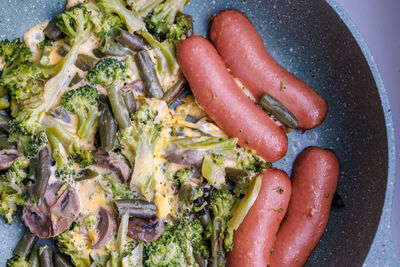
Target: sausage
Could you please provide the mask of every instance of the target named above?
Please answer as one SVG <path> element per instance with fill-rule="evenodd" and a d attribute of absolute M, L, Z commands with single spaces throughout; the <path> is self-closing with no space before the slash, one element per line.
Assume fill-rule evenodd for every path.
<path fill-rule="evenodd" d="M 290 111 L 295 115 L 299 122 L 298 128 L 304 130 L 311 129 L 321 124 L 327 113 L 328 107 L 325 100 L 305 83 L 290 73 L 277 63 L 266 50 L 262 39 L 249 19 L 241 12 L 234 10 L 226 10 L 219 13 L 213 20 L 210 35 L 211 40 L 216 47 L 223 60 L 234 76 L 240 80 L 254 96 L 258 101 L 263 93 L 268 93 L 278 100 Z"/>
<path fill-rule="evenodd" d="M 287 214 L 278 232 L 274 246 L 274 250 L 271 256 L 271 267 L 289 267 L 303 266 L 324 233 L 329 217 L 332 200 L 338 184 L 339 166 L 338 160 L 334 152 L 316 147 L 309 147 L 300 154 L 295 161 L 291 178 L 292 180 L 292 195 Z"/>
<path fill-rule="evenodd" d="M 227 261 L 227 266 L 232 267 L 266 267 L 270 261 L 270 249 L 277 232 L 280 224 L 287 210 L 291 193 L 291 186 L 290 181 L 286 173 L 280 170 L 271 168 L 265 171 L 263 175 L 263 179 L 258 197 L 237 230 L 234 234 L 234 244 L 233 249 L 228 256 Z"/>
<path fill-rule="evenodd" d="M 281 128 L 274 123 L 272 119 L 247 97 L 234 80 L 227 70 L 217 51 L 209 41 L 199 36 L 192 36 L 179 43 L 177 47 L 177 58 L 183 72 L 190 85 L 192 92 L 197 100 L 207 113 L 225 133 L 232 137 L 238 137 L 238 141 L 240 145 L 253 149 L 262 157 L 267 161 L 273 162 L 283 157 L 286 153 L 288 142 L 287 137 Z"/>

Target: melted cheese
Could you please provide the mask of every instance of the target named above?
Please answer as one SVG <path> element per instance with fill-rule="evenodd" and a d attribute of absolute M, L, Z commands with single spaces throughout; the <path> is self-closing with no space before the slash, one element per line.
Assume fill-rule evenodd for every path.
<path fill-rule="evenodd" d="M 33 57 L 32 59 L 35 63 L 40 58 L 40 54 L 39 43 L 43 41 L 45 38 L 44 30 L 47 26 L 50 20 L 46 20 L 34 26 L 27 31 L 23 34 L 23 40 L 26 44 L 32 53 Z"/>
<path fill-rule="evenodd" d="M 96 184 L 94 179 L 90 179 L 77 183 L 78 187 L 77 191 L 80 199 L 81 214 L 87 215 L 88 214 L 98 214 L 100 207 L 103 207 L 111 209 L 108 205 L 108 201 L 105 196 L 104 192 L 100 187 L 100 186 Z"/>

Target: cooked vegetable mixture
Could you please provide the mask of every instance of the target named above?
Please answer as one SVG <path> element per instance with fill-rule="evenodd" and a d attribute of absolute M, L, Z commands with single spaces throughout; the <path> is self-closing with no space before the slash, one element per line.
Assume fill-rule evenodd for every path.
<path fill-rule="evenodd" d="M 10 225 L 19 213 L 27 228 L 26 233 L 14 251 L 15 257 L 7 261 L 7 266 L 194 266 L 224 266 L 226 255 L 233 247 L 233 231 L 238 227 L 257 196 L 261 182 L 258 174 L 271 165 L 238 145 L 236 138 L 228 138 L 210 119 L 191 95 L 185 93 L 187 83 L 181 72 L 175 56 L 175 48 L 178 42 L 193 34 L 193 24 L 191 16 L 181 12 L 189 0 L 98 0 L 94 1 L 68 1 L 69 8 L 52 20 L 44 22 L 30 29 L 24 36 L 24 40 L 3 40 L 0 44 L 0 108 L 3 112 L 0 116 L 0 213 Z M 54 240 L 58 249 L 53 251 L 50 247 L 34 247 L 38 238 Z"/>

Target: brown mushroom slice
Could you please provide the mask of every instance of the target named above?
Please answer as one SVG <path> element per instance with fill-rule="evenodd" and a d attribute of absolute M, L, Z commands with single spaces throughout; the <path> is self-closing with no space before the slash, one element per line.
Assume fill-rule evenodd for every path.
<path fill-rule="evenodd" d="M 203 151 L 191 149 L 184 149 L 186 150 L 181 150 L 175 151 L 169 154 L 168 153 L 167 160 L 170 162 L 178 164 L 186 165 L 199 166 L 201 165 L 205 155 L 209 154 L 208 153 L 207 151 Z"/>
<path fill-rule="evenodd" d="M 98 249 L 102 248 L 111 240 L 114 235 L 114 233 L 116 228 L 116 224 L 114 219 L 110 212 L 106 209 L 102 207 L 101 207 L 99 211 L 99 222 L 97 227 L 98 231 L 98 240 L 92 245 L 92 249 Z"/>
<path fill-rule="evenodd" d="M 133 81 L 128 84 L 124 85 L 121 89 L 124 93 L 125 92 L 130 90 L 136 93 L 139 93 L 144 94 L 144 89 L 142 81 L 138 79 Z"/>
<path fill-rule="evenodd" d="M 70 186 L 62 188 L 64 184 L 60 182 L 56 182 L 48 185 L 45 196 L 45 201 L 38 207 L 35 203 L 30 202 L 24 207 L 22 217 L 25 224 L 30 230 L 34 234 L 41 238 L 50 238 L 58 235 L 65 231 L 75 220 L 79 212 L 80 206 L 79 198 L 75 190 Z"/>
<path fill-rule="evenodd" d="M 0 170 L 5 170 L 9 169 L 17 158 L 19 157 L 18 154 L 5 150 L 0 150 Z"/>
<path fill-rule="evenodd" d="M 50 215 L 46 206 L 43 203 L 40 208 L 33 204 L 29 204 L 24 207 L 22 214 L 22 219 L 29 230 L 34 234 L 40 238 L 46 239 L 52 237 L 52 224 Z"/>
<path fill-rule="evenodd" d="M 128 231 L 128 236 L 133 239 L 146 242 L 151 242 L 156 240 L 163 234 L 164 230 L 164 223 L 162 219 L 157 218 L 149 220 L 146 220 L 138 218 L 131 218 L 129 222 Z"/>
<path fill-rule="evenodd" d="M 66 230 L 76 219 L 78 215 L 80 208 L 80 204 L 79 197 L 75 190 L 70 186 L 66 190 L 62 192 L 57 191 L 59 196 L 54 204 L 50 208 L 51 219 L 52 223 L 53 233 L 55 236 L 60 234 Z M 62 190 L 61 186 L 58 190 Z"/>
<path fill-rule="evenodd" d="M 111 155 L 109 155 L 105 153 L 98 152 L 94 154 L 95 158 L 98 160 L 97 165 L 101 167 L 108 168 L 112 171 L 116 172 L 123 182 L 127 182 L 130 178 L 131 174 L 131 169 L 127 163 L 124 157 L 115 154 Z"/>

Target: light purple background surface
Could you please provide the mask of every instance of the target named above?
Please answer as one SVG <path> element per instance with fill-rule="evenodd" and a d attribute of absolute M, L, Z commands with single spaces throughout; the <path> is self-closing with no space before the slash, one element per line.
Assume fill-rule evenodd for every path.
<path fill-rule="evenodd" d="M 344 9 L 353 21 L 364 38 L 374 58 L 384 82 L 389 98 L 394 124 L 396 144 L 396 156 L 397 160 L 395 189 L 392 210 L 392 224 L 393 240 L 397 253 L 400 259 L 400 14 L 400 0 L 336 0 Z"/>

